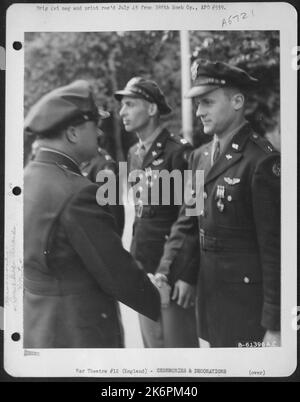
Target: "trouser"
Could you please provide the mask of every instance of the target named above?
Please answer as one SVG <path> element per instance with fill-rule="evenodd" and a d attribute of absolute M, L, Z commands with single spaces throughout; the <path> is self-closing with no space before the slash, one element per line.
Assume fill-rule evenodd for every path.
<path fill-rule="evenodd" d="M 198 348 L 199 344 L 196 331 L 195 307 L 184 309 L 174 302 L 171 302 L 168 307 L 162 309 L 159 321 L 154 321 L 140 314 L 139 315 L 140 326 L 144 345 L 145 348 Z"/>

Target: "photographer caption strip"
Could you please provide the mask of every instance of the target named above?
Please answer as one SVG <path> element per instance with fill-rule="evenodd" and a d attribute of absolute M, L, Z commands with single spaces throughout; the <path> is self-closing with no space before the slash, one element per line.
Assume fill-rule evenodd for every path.
<path fill-rule="evenodd" d="M 177 3 L 156 3 L 36 4 L 13 4 L 7 11 L 6 66 L 5 201 L 5 262 L 4 367 L 9 374 L 16 377 L 160 377 L 270 377 L 291 375 L 296 368 L 298 316 L 296 287 L 297 265 L 296 197 L 297 193 L 297 70 L 297 12 L 289 3 Z M 23 236 L 31 236 L 23 231 L 23 162 L 24 146 L 23 138 L 24 116 L 24 73 L 26 66 L 26 33 L 44 33 L 51 35 L 60 32 L 69 33 L 96 32 L 126 32 L 130 31 L 175 31 L 192 33 L 198 31 L 238 32 L 251 31 L 278 31 L 280 40 L 280 122 L 281 144 L 281 346 L 246 344 L 236 348 L 210 347 L 186 348 L 145 348 L 141 345 L 121 348 L 24 348 L 23 338 Z M 132 324 L 124 322 L 125 327 Z"/>

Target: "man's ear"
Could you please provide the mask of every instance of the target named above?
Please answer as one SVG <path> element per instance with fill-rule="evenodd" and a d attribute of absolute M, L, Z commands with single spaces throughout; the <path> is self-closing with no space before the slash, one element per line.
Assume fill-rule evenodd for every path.
<path fill-rule="evenodd" d="M 158 112 L 158 107 L 156 103 L 150 103 L 149 107 L 148 111 L 149 109 L 149 114 L 151 117 L 155 116 Z"/>
<path fill-rule="evenodd" d="M 65 129 L 65 134 L 66 138 L 70 143 L 74 143 L 74 144 L 78 142 L 78 132 L 75 126 L 70 126 Z"/>
<path fill-rule="evenodd" d="M 245 98 L 243 94 L 241 93 L 237 93 L 233 95 L 231 100 L 233 105 L 233 108 L 237 111 L 244 107 L 245 102 Z"/>

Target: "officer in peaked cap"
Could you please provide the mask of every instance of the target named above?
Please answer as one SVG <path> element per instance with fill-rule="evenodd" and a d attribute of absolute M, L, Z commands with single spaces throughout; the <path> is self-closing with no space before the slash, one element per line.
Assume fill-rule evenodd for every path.
<path fill-rule="evenodd" d="M 174 262 L 183 249 L 177 243 L 188 244 L 185 240 L 189 234 L 189 255 L 200 253 L 200 263 L 195 260 L 194 269 L 198 272 L 197 291 L 197 320 L 199 337 L 206 340 L 214 347 L 280 346 L 280 155 L 267 140 L 255 133 L 244 117 L 245 107 L 245 96 L 249 90 L 254 89 L 258 81 L 243 70 L 225 63 L 202 60 L 196 60 L 192 67 L 193 84 L 186 96 L 196 99 L 197 107 L 196 116 L 203 122 L 204 133 L 215 136 L 211 142 L 193 151 L 189 167 L 194 175 L 197 170 L 204 170 L 204 208 L 198 216 L 187 216 L 184 206 L 167 242 L 157 272 L 168 277 L 172 272 Z M 197 189 L 193 181 L 193 190 L 197 195 Z"/>
<path fill-rule="evenodd" d="M 161 197 L 157 205 L 151 205 L 153 193 L 161 184 L 158 177 L 161 171 L 171 172 L 175 170 L 182 172 L 187 168 L 187 161 L 192 147 L 187 141 L 172 133 L 161 125 L 160 115 L 169 114 L 171 109 L 167 102 L 163 93 L 156 82 L 140 77 L 134 77 L 129 81 L 124 89 L 115 93 L 115 98 L 121 102 L 120 114 L 127 132 L 136 132 L 139 142 L 129 150 L 128 160 L 129 172 L 139 170 L 147 179 L 140 186 L 136 200 L 135 217 L 131 250 L 132 255 L 139 261 L 148 274 L 153 274 L 163 253 L 163 248 L 171 227 L 177 218 L 180 206 L 175 203 L 174 187 L 170 187 L 170 205 L 163 205 Z M 182 286 L 188 289 L 184 302 L 184 308 L 173 301 L 167 306 L 163 306 L 160 320 L 155 322 L 141 314 L 139 316 L 140 324 L 144 346 L 157 348 L 170 347 L 197 347 L 198 343 L 196 333 L 194 309 L 194 286 L 182 281 L 193 281 L 188 274 L 182 275 L 182 267 L 188 263 L 188 257 L 186 253 L 177 260 L 176 267 L 173 271 L 172 284 L 172 294 L 174 299 L 181 297 Z M 161 283 L 167 294 L 169 290 L 165 284 Z M 147 194 L 149 199 L 145 200 L 143 194 Z M 182 194 L 182 188 L 177 190 Z"/>
<path fill-rule="evenodd" d="M 129 254 L 123 249 L 114 219 L 107 208 L 98 205 L 96 199 L 98 187 L 82 175 L 78 165 L 92 158 L 97 152 L 97 124 L 99 117 L 106 117 L 106 113 L 100 112 L 95 103 L 90 86 L 86 81 L 77 81 L 69 85 L 56 89 L 38 101 L 31 110 L 25 120 L 25 130 L 38 136 L 38 148 L 35 158 L 26 165 L 24 176 L 24 258 L 24 348 L 110 348 L 123 346 L 123 331 L 119 316 L 117 299 L 154 320 L 158 318 L 160 309 L 160 299 L 159 292 Z"/>
<path fill-rule="evenodd" d="M 169 114 L 172 110 L 168 104 L 163 93 L 160 88 L 156 82 L 142 77 L 133 77 L 127 84 L 124 89 L 116 92 L 114 97 L 118 100 L 121 101 L 124 96 L 139 98 L 149 102 L 150 103 L 154 103 L 156 104 L 161 115 L 165 115 Z"/>

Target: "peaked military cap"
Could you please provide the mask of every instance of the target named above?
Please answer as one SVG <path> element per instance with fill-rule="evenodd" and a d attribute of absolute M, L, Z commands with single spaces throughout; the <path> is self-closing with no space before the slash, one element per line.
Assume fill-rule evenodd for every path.
<path fill-rule="evenodd" d="M 186 95 L 185 97 L 190 98 L 203 95 L 216 89 L 223 87 L 228 87 L 232 86 L 244 90 L 253 88 L 258 83 L 257 79 L 251 76 L 245 71 L 239 68 L 219 61 L 213 62 L 203 59 L 199 59 L 194 61 L 191 68 L 192 80 L 192 87 Z"/>
<path fill-rule="evenodd" d="M 116 92 L 114 95 L 116 99 L 120 101 L 124 95 L 125 96 L 140 98 L 150 102 L 156 103 L 161 114 L 169 114 L 172 110 L 170 106 L 168 105 L 164 95 L 157 83 L 151 80 L 146 79 L 141 77 L 134 77 L 129 81 L 124 89 Z"/>
<path fill-rule="evenodd" d="M 31 109 L 26 117 L 24 124 L 24 128 L 28 133 L 49 135 L 56 129 L 66 126 L 69 123 L 74 123 L 75 121 L 79 124 L 85 121 L 93 120 L 98 121 L 99 118 L 107 118 L 109 113 L 97 107 L 95 102 L 90 84 L 84 80 L 77 80 L 68 85 L 60 87 L 43 96 Z"/>

